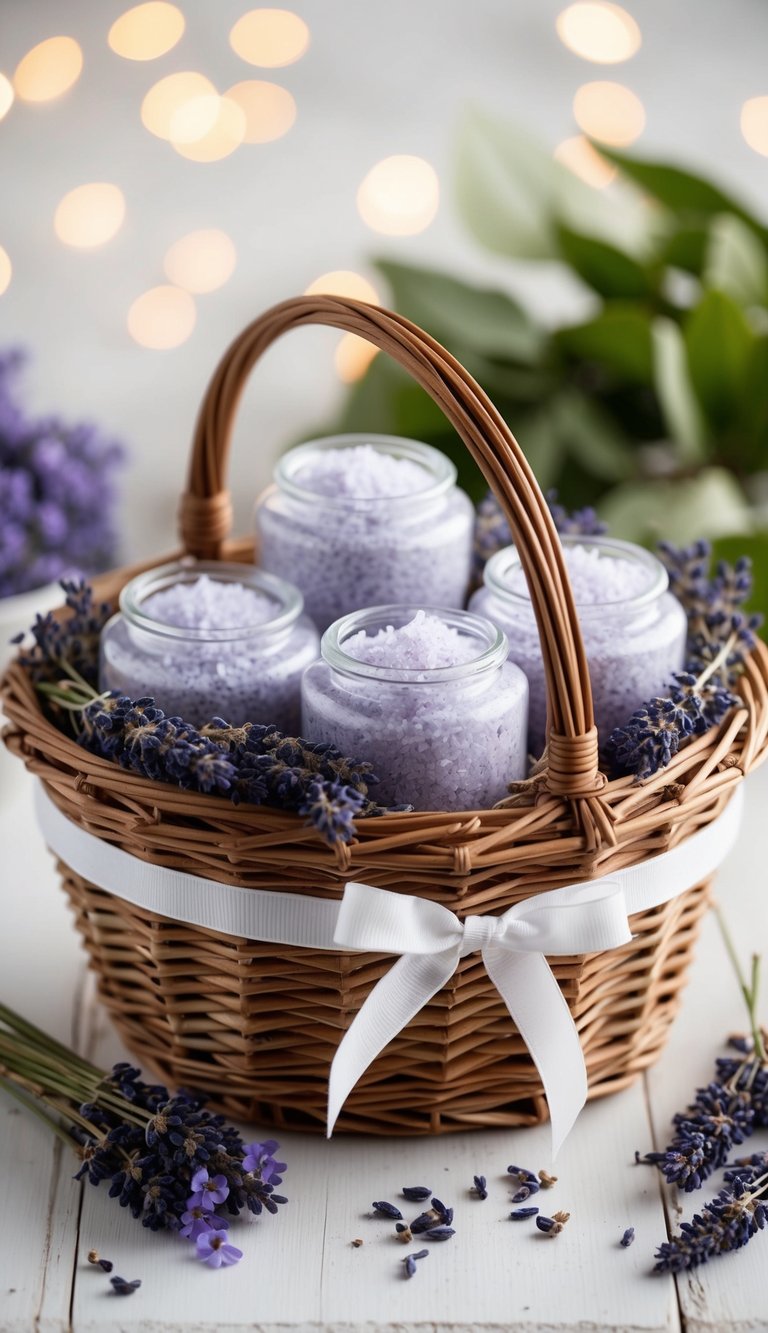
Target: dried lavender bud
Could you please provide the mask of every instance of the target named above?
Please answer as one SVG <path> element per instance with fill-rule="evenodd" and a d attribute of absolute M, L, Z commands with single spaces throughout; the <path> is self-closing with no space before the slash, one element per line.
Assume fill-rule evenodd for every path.
<path fill-rule="evenodd" d="M 113 1262 L 105 1259 L 100 1259 L 98 1262 L 100 1268 L 106 1273 L 112 1272 L 114 1266 Z"/>
<path fill-rule="evenodd" d="M 364 1243 L 362 1238 L 354 1238 L 350 1243 L 352 1247 L 357 1248 L 361 1247 Z"/>
<path fill-rule="evenodd" d="M 109 1279 L 114 1290 L 115 1294 L 126 1296 L 131 1294 L 141 1286 L 141 1280 L 126 1281 L 123 1277 L 116 1276 Z"/>
<path fill-rule="evenodd" d="M 473 1178 L 473 1185 L 470 1189 L 470 1194 L 474 1194 L 481 1200 L 486 1200 L 488 1196 L 487 1191 L 487 1182 L 486 1177 L 475 1175 Z"/>
<path fill-rule="evenodd" d="M 455 1230 L 447 1225 L 439 1225 L 430 1228 L 423 1233 L 426 1239 L 433 1241 L 447 1241 L 455 1234 Z"/>
<path fill-rule="evenodd" d="M 98 1265 L 100 1261 L 100 1257 L 98 1251 L 94 1249 L 91 1249 L 88 1254 L 88 1262 L 93 1265 Z"/>
<path fill-rule="evenodd" d="M 445 1206 L 438 1198 L 434 1197 L 431 1200 L 431 1205 L 432 1209 L 437 1216 L 442 1217 L 447 1213 L 452 1211 Z"/>
<path fill-rule="evenodd" d="M 621 1238 L 620 1243 L 621 1247 L 628 1248 L 633 1242 L 635 1238 L 635 1231 L 634 1227 L 628 1227 L 624 1232 Z"/>
<path fill-rule="evenodd" d="M 558 1211 L 553 1214 L 553 1220 L 557 1223 L 564 1225 L 570 1218 L 570 1213 L 562 1211 Z"/>
<path fill-rule="evenodd" d="M 372 1206 L 376 1215 L 392 1220 L 402 1220 L 402 1213 L 396 1206 L 386 1201 L 373 1201 Z"/>
<path fill-rule="evenodd" d="M 542 1188 L 548 1189 L 553 1187 L 557 1182 L 559 1177 L 552 1175 L 542 1168 L 538 1173 L 538 1177 Z"/>
<path fill-rule="evenodd" d="M 539 1215 L 539 1210 L 537 1206 L 530 1206 L 532 1207 L 521 1208 L 511 1211 L 509 1215 L 510 1220 L 522 1220 Z"/>
<path fill-rule="evenodd" d="M 512 1203 L 521 1203 L 528 1199 L 534 1191 L 527 1185 L 522 1186 L 512 1195 L 511 1200 Z"/>
<path fill-rule="evenodd" d="M 536 1217 L 536 1227 L 542 1232 L 549 1235 L 555 1227 L 554 1219 L 540 1215 Z"/>
<path fill-rule="evenodd" d="M 415 1253 L 411 1257 L 416 1260 L 420 1260 L 429 1256 L 429 1252 L 427 1249 L 423 1249 Z"/>
<path fill-rule="evenodd" d="M 414 1220 L 410 1224 L 411 1231 L 414 1235 L 422 1233 L 434 1225 L 437 1220 L 437 1215 L 431 1210 L 421 1214 Z"/>
<path fill-rule="evenodd" d="M 401 1192 L 406 1199 L 412 1202 L 419 1202 L 430 1198 L 432 1192 L 431 1188 L 423 1186 L 413 1186 L 409 1187 L 403 1187 Z"/>
<path fill-rule="evenodd" d="M 404 1273 L 406 1278 L 410 1278 L 415 1274 L 417 1266 L 413 1257 L 409 1255 L 404 1259 Z"/>
<path fill-rule="evenodd" d="M 521 1183 L 527 1183 L 530 1181 L 537 1181 L 537 1177 L 535 1173 L 528 1169 L 512 1164 L 507 1167 L 507 1173 L 517 1177 Z"/>
<path fill-rule="evenodd" d="M 399 1240 L 405 1243 L 411 1242 L 413 1238 L 412 1231 L 410 1227 L 402 1223 L 396 1223 L 395 1228 Z"/>

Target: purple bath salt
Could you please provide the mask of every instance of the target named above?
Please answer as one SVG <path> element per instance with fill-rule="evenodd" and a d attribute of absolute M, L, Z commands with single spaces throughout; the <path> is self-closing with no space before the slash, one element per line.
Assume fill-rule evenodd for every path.
<path fill-rule="evenodd" d="M 302 612 L 301 596 L 295 588 L 250 566 L 200 562 L 192 565 L 180 563 L 156 569 L 133 580 L 121 591 L 119 611 L 102 631 L 100 659 L 100 689 L 118 689 L 135 699 L 150 694 L 167 714 L 180 716 L 197 728 L 217 715 L 238 726 L 248 721 L 273 724 L 289 734 L 298 733 L 300 720 L 300 678 L 305 667 L 318 656 L 319 640 L 313 624 Z"/>
<path fill-rule="evenodd" d="M 506 636 L 485 619 L 462 611 L 386 606 L 359 611 L 333 624 L 322 638 L 321 659 L 307 670 L 302 681 L 302 731 L 309 739 L 336 744 L 346 753 L 369 760 L 380 779 L 375 798 L 385 804 L 410 804 L 421 810 L 466 810 L 487 808 L 504 797 L 508 783 L 525 775 L 528 687 L 523 673 L 508 660 Z"/>
<path fill-rule="evenodd" d="M 404 603 L 458 608 L 464 605 L 470 575 L 473 511 L 469 498 L 456 485 L 456 469 L 444 454 L 422 443 L 386 436 L 348 434 L 301 445 L 284 456 L 276 468 L 274 484 L 260 499 L 256 515 L 261 567 L 296 584 L 304 596 L 306 610 L 321 631 L 343 615 L 368 606 Z"/>
<path fill-rule="evenodd" d="M 687 624 L 684 610 L 668 589 L 668 576 L 660 560 L 644 549 L 616 539 L 574 536 L 561 538 L 588 659 L 596 720 L 601 743 L 646 700 L 664 692 L 674 673 L 683 667 Z M 508 634 L 510 658 L 527 674 L 530 688 L 530 748 L 538 756 L 543 750 L 546 737 L 546 695 L 542 656 L 527 585 L 514 547 L 497 552 L 485 566 L 483 587 L 471 597 L 470 609 L 486 616 Z"/>

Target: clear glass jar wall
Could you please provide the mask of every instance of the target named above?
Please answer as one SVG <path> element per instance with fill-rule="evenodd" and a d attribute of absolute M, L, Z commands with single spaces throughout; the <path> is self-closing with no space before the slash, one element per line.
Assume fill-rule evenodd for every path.
<path fill-rule="evenodd" d="M 255 510 L 261 567 L 296 584 L 304 596 L 305 608 L 321 632 L 342 615 L 368 606 L 401 603 L 448 607 L 464 606 L 469 583 L 474 513 L 469 497 L 456 486 L 456 469 L 443 453 L 422 443 L 388 436 L 353 434 L 325 438 L 298 446 L 283 457 L 276 468 L 274 483 L 261 497 Z M 424 484 L 406 494 L 373 496 L 319 493 L 303 486 L 300 475 L 319 454 L 363 447 L 392 458 L 406 460 L 424 473 Z M 408 471 L 411 479 L 418 474 L 413 466 Z"/>
<path fill-rule="evenodd" d="M 274 725 L 295 736 L 300 726 L 300 678 L 305 667 L 319 655 L 319 635 L 309 618 L 302 611 L 302 598 L 296 588 L 249 565 L 203 562 L 176 562 L 137 576 L 121 591 L 119 612 L 106 624 L 101 636 L 100 689 L 119 689 L 134 699 L 151 694 L 166 714 L 177 715 L 197 727 L 217 716 L 238 727 L 248 721 Z M 153 600 L 175 588 L 199 584 L 204 578 L 232 589 L 202 625 L 189 624 L 189 612 L 173 617 L 186 623 L 169 623 L 153 609 Z M 249 602 L 250 623 L 221 624 L 234 592 L 236 601 Z M 242 598 L 231 586 L 238 585 L 254 594 L 251 598 Z"/>
<path fill-rule="evenodd" d="M 362 631 L 373 636 L 386 627 L 407 625 L 416 614 L 416 607 L 385 606 L 354 613 L 331 625 L 321 642 L 322 659 L 308 668 L 302 682 L 302 732 L 311 740 L 334 743 L 343 753 L 368 759 L 381 781 L 373 790 L 377 800 L 386 804 L 409 804 L 420 810 L 459 810 L 488 808 L 504 797 L 508 783 L 525 775 L 528 689 L 524 674 L 508 660 L 506 636 L 484 618 L 461 611 L 432 610 L 428 613 L 476 642 L 477 654 L 455 666 L 421 670 L 374 666 L 345 652 L 345 642 Z"/>
<path fill-rule="evenodd" d="M 572 581 L 590 671 L 596 722 L 602 744 L 616 726 L 622 725 L 643 702 L 662 692 L 683 664 L 687 626 L 685 614 L 677 599 L 668 591 L 668 574 L 659 560 L 647 550 L 617 539 L 568 536 L 561 538 Z M 484 570 L 484 586 L 470 598 L 470 609 L 487 617 L 508 634 L 510 658 L 527 674 L 530 688 L 530 748 L 535 756 L 542 754 L 546 738 L 546 695 L 543 662 L 534 614 L 515 547 L 507 547 L 490 558 Z M 598 563 L 606 559 L 624 564 L 625 586 L 616 587 L 620 566 L 611 565 L 610 597 L 600 600 L 600 584 L 586 588 L 584 561 L 571 554 L 577 548 L 596 553 Z"/>

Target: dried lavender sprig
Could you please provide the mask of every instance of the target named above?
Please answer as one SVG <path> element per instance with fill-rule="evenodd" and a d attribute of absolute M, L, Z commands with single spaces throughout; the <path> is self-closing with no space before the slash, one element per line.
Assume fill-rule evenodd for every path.
<path fill-rule="evenodd" d="M 678 1234 L 660 1245 L 656 1253 L 655 1272 L 682 1272 L 696 1267 L 719 1255 L 742 1248 L 760 1230 L 764 1229 L 768 1218 L 768 1174 L 748 1185 L 738 1176 L 688 1222 L 682 1223 Z"/>

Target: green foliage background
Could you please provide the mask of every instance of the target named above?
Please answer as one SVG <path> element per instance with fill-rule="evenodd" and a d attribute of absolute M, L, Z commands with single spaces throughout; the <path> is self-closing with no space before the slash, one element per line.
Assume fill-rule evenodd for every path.
<path fill-rule="evenodd" d="M 603 193 L 582 183 L 540 146 L 515 129 L 476 111 L 465 119 L 458 141 L 457 198 L 463 222 L 480 245 L 513 261 L 559 262 L 592 293 L 593 310 L 588 320 L 552 328 L 505 292 L 472 285 L 447 272 L 378 260 L 396 310 L 422 325 L 462 361 L 491 396 L 523 447 L 543 488 L 555 487 L 568 508 L 594 502 L 616 535 L 650 544 L 662 535 L 681 543 L 707 535 L 725 557 L 748 550 L 756 564 L 756 605 L 768 611 L 768 228 L 751 210 L 710 181 L 673 165 L 648 162 L 595 145 L 618 169 L 621 185 Z M 447 452 L 457 464 L 461 482 L 476 500 L 486 490 L 483 480 L 433 402 L 389 360 L 379 355 L 348 397 L 335 430 L 373 430 L 424 439 Z"/>

